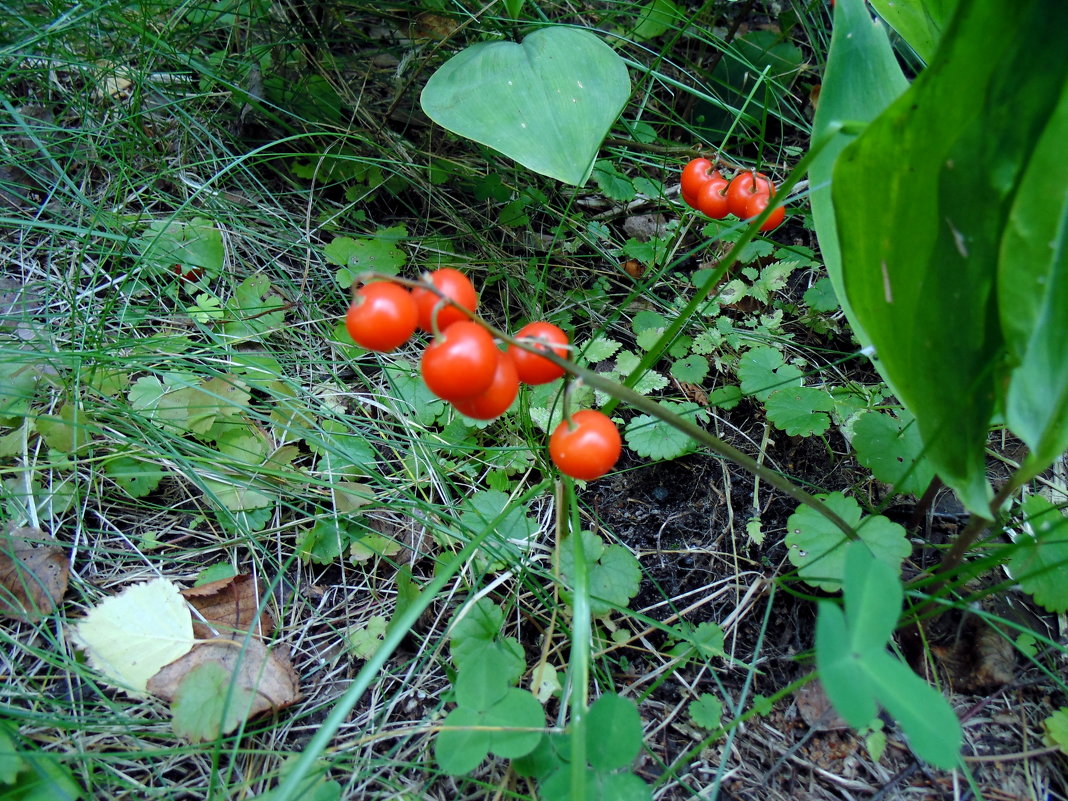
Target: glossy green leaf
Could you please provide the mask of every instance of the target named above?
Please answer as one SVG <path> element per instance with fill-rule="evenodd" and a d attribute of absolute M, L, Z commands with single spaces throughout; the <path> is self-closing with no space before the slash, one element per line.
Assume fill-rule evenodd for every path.
<path fill-rule="evenodd" d="M 941 36 L 942 31 L 949 19 L 956 4 L 956 0 L 870 0 L 872 6 L 883 20 L 890 25 L 924 62 L 930 61 Z"/>
<path fill-rule="evenodd" d="M 1013 364 L 1005 411 L 1008 426 L 1030 447 L 1032 463 L 1040 470 L 1068 448 L 1068 350 L 1065 346 L 1064 326 L 1068 319 L 1068 224 L 1068 162 L 1065 158 L 1065 144 L 1068 140 L 1068 83 L 1031 157 L 1012 208 L 1001 246 L 998 279 L 998 300 L 1003 332 Z"/>
<path fill-rule="evenodd" d="M 1068 63 L 1061 33 L 1068 24 L 1068 5 L 1031 1 L 1017 4 L 1009 15 L 996 0 L 962 0 L 933 60 L 914 85 L 842 153 L 834 172 L 833 193 L 842 250 L 842 277 L 852 318 L 877 348 L 879 372 L 916 418 L 934 468 L 970 510 L 986 515 L 989 496 L 983 450 L 995 401 L 996 371 L 1003 343 L 997 320 L 995 281 L 1000 238 L 1014 195 L 1045 124 L 1060 97 Z M 1042 70 L 1033 69 L 1033 53 L 1045 53 Z"/>
<path fill-rule="evenodd" d="M 494 148 L 533 171 L 579 187 L 587 181 L 601 143 L 630 96 L 630 81 L 623 59 L 610 47 L 589 31 L 563 27 L 549 27 L 532 32 L 520 43 L 500 41 L 475 44 L 458 53 L 433 74 L 420 95 L 423 111 L 434 121 L 452 132 Z"/>
<path fill-rule="evenodd" d="M 820 142 L 835 126 L 845 123 L 864 123 L 875 118 L 909 86 L 889 43 L 885 26 L 872 19 L 864 3 L 851 0 L 838 3 L 835 8 L 831 45 L 813 126 L 812 142 Z M 855 137 L 855 133 L 836 132 L 813 163 L 809 173 L 811 184 L 810 198 L 814 225 L 823 258 L 834 292 L 860 342 L 866 345 L 870 342 L 850 309 L 842 281 L 838 230 L 831 193 L 832 173 L 838 155 Z"/>
<path fill-rule="evenodd" d="M 503 4 L 509 17 L 517 20 L 524 4 L 524 0 L 504 0 Z"/>

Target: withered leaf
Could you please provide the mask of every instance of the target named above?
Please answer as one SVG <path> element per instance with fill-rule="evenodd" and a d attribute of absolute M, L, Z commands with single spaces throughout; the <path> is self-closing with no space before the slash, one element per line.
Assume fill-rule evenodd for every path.
<path fill-rule="evenodd" d="M 252 698 L 247 714 L 248 719 L 267 711 L 277 711 L 290 705 L 300 698 L 298 677 L 292 666 L 286 648 L 277 648 L 270 651 L 260 639 L 239 637 L 235 639 L 217 639 L 198 644 L 187 654 L 165 666 L 147 682 L 148 691 L 169 702 L 174 701 L 185 676 L 198 667 L 210 663 L 219 665 L 235 684 L 236 696 Z"/>
<path fill-rule="evenodd" d="M 245 635 L 251 628 L 253 635 L 262 638 L 271 632 L 275 625 L 271 616 L 265 611 L 257 617 L 256 613 L 263 599 L 262 586 L 248 574 L 242 574 L 181 591 L 181 595 L 198 611 L 203 618 L 193 615 L 193 632 L 195 638 L 204 640 L 236 634 Z"/>
<path fill-rule="evenodd" d="M 35 545 L 33 541 L 51 541 L 41 529 L 25 527 L 0 535 L 0 613 L 6 617 L 33 623 L 54 611 L 66 591 L 69 575 L 69 561 L 63 549 L 54 545 Z"/>

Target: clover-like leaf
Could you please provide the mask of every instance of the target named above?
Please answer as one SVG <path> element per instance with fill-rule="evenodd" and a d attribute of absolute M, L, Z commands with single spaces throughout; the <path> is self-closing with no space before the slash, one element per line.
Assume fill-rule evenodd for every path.
<path fill-rule="evenodd" d="M 532 752 L 543 738 L 540 730 L 544 725 L 544 712 L 539 702 L 529 691 L 508 687 L 495 701 L 483 708 L 475 708 L 461 704 L 449 713 L 442 722 L 435 746 L 435 755 L 441 770 L 453 775 L 460 775 L 471 771 L 491 753 L 511 760 Z"/>
<path fill-rule="evenodd" d="M 453 661 L 459 670 L 476 663 L 493 660 L 500 676 L 510 684 L 514 684 L 526 669 L 525 655 L 522 647 L 514 637 L 501 637 L 504 620 L 504 612 L 488 598 L 481 598 L 454 623 L 450 633 L 450 650 Z"/>
<path fill-rule="evenodd" d="M 581 534 L 587 565 L 591 615 L 597 617 L 607 615 L 617 607 L 626 607 L 632 597 L 637 594 L 641 578 L 641 570 L 637 559 L 627 548 L 616 544 L 606 546 L 599 536 L 584 530 Z M 562 577 L 567 584 L 571 584 L 574 573 L 574 561 L 573 548 L 570 537 L 560 543 L 560 568 Z M 570 604 L 571 592 L 565 591 L 561 594 Z"/>

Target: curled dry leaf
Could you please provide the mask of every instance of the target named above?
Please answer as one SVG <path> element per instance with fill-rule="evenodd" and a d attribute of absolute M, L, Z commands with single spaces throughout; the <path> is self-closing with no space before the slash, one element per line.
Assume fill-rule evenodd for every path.
<path fill-rule="evenodd" d="M 147 682 L 148 691 L 170 702 L 178 701 L 183 691 L 182 683 L 187 675 L 211 662 L 222 668 L 229 681 L 235 681 L 233 697 L 249 699 L 246 717 L 250 718 L 267 711 L 277 711 L 290 705 L 300 698 L 299 681 L 290 661 L 287 650 L 279 648 L 269 651 L 261 639 L 240 637 L 236 639 L 218 639 L 198 644 L 187 654 L 165 666 Z"/>
<path fill-rule="evenodd" d="M 181 591 L 181 595 L 194 607 L 203 619 L 193 615 L 193 632 L 195 639 L 204 640 L 251 632 L 255 637 L 264 638 L 274 629 L 274 619 L 265 611 L 257 616 L 257 612 L 263 600 L 262 586 L 248 574 L 242 574 Z"/>
<path fill-rule="evenodd" d="M 13 530 L 0 536 L 0 614 L 6 617 L 33 623 L 54 611 L 66 591 L 69 574 L 69 561 L 63 549 L 52 545 L 35 545 L 32 541 L 49 541 L 49 537 L 38 528 L 26 527 Z"/>
<path fill-rule="evenodd" d="M 795 694 L 796 707 L 802 719 L 809 727 L 816 731 L 824 731 L 839 730 L 848 728 L 848 724 L 834 709 L 821 684 L 817 679 L 802 686 Z"/>

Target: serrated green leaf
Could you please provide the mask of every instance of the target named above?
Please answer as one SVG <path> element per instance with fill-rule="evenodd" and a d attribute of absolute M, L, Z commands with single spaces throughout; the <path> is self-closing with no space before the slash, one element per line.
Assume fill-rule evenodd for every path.
<path fill-rule="evenodd" d="M 648 395 L 665 387 L 668 383 L 668 379 L 661 374 L 653 370 L 649 370 L 636 382 L 632 388 L 636 392 L 641 395 Z"/>
<path fill-rule="evenodd" d="M 1057 746 L 1063 754 L 1068 755 L 1068 707 L 1061 707 L 1043 721 L 1043 728 L 1045 732 L 1044 740 L 1049 744 Z"/>
<path fill-rule="evenodd" d="M 302 561 L 325 565 L 336 561 L 353 540 L 358 536 L 358 532 L 350 530 L 348 525 L 337 519 L 324 517 L 316 520 L 314 524 L 301 535 L 297 543 L 297 553 Z"/>
<path fill-rule="evenodd" d="M 104 472 L 130 495 L 135 498 L 143 497 L 154 491 L 162 480 L 165 474 L 163 470 L 154 464 L 134 457 L 120 456 L 108 460 L 104 466 Z"/>
<path fill-rule="evenodd" d="M 633 200 L 637 194 L 633 183 L 609 161 L 603 159 L 595 162 L 592 174 L 593 179 L 606 197 L 619 202 L 627 202 Z"/>
<path fill-rule="evenodd" d="M 698 698 L 689 704 L 688 712 L 692 721 L 698 726 L 707 730 L 712 731 L 720 727 L 722 719 L 723 705 L 719 698 L 709 693 L 702 693 Z"/>
<path fill-rule="evenodd" d="M 907 414 L 902 420 L 880 412 L 867 412 L 860 415 L 853 424 L 852 444 L 857 454 L 858 461 L 870 470 L 877 480 L 893 485 L 898 492 L 921 496 L 934 477 L 934 469 L 923 456 L 923 444 L 918 428 Z"/>
<path fill-rule="evenodd" d="M 668 460 L 677 458 L 698 448 L 698 443 L 688 435 L 667 423 L 650 415 L 639 415 L 628 422 L 624 434 L 628 447 L 643 458 L 658 460 Z M 674 404 L 665 402 L 661 404 L 678 415 L 699 420 L 705 419 L 706 414 L 700 406 L 694 403 Z"/>
<path fill-rule="evenodd" d="M 758 277 L 754 282 L 749 291 L 749 295 L 761 302 L 767 302 L 772 294 L 784 288 L 790 275 L 800 266 L 800 261 L 787 260 L 772 263 L 762 268 Z"/>
<path fill-rule="evenodd" d="M 830 277 L 824 276 L 812 284 L 804 293 L 803 300 L 813 311 L 824 313 L 836 311 L 840 306 Z"/>
<path fill-rule="evenodd" d="M 211 220 L 199 217 L 186 222 L 173 219 L 153 222 L 136 242 L 141 251 L 142 260 L 150 264 L 156 269 L 169 273 L 175 265 L 179 265 L 184 273 L 195 266 L 201 268 L 210 276 L 218 275 L 222 270 L 224 262 L 224 247 L 221 233 Z"/>
<path fill-rule="evenodd" d="M 748 351 L 740 357 L 737 371 L 743 393 L 754 397 L 765 402 L 774 391 L 791 387 L 801 387 L 802 373 L 796 366 L 785 364 L 782 353 L 774 348 L 766 346 L 759 346 Z"/>
<path fill-rule="evenodd" d="M 175 733 L 193 742 L 208 742 L 234 730 L 249 714 L 254 696 L 253 690 L 240 684 L 233 684 L 231 674 L 218 662 L 208 661 L 197 665 L 188 671 L 180 681 L 171 707 L 173 728 Z"/>
<path fill-rule="evenodd" d="M 1068 541 L 1068 520 L 1060 509 L 1041 496 L 1033 495 L 1022 505 L 1028 530 L 1018 537 L 1008 563 L 1008 569 L 1026 593 L 1031 594 L 1035 602 L 1052 612 L 1068 611 Z"/>
<path fill-rule="evenodd" d="M 621 348 L 621 344 L 614 340 L 608 339 L 604 337 L 597 337 L 584 345 L 581 350 L 583 359 L 588 363 L 595 363 L 609 359 Z"/>
<path fill-rule="evenodd" d="M 388 371 L 392 394 L 404 414 L 412 417 L 423 427 L 429 426 L 446 413 L 448 404 L 435 396 L 426 386 L 417 372 L 409 370 L 398 369 Z"/>
<path fill-rule="evenodd" d="M 779 390 L 771 393 L 764 402 L 768 418 L 776 427 L 781 429 L 791 436 L 809 436 L 825 433 L 830 426 L 830 413 L 834 408 L 834 399 L 825 389 L 801 386 Z"/>
<path fill-rule="evenodd" d="M 709 393 L 709 403 L 720 408 L 729 410 L 735 408 L 740 402 L 743 396 L 740 388 L 732 385 L 727 385 L 716 389 Z"/>
<path fill-rule="evenodd" d="M 324 256 L 328 262 L 342 267 L 336 274 L 337 282 L 347 289 L 361 272 L 372 271 L 388 274 L 397 274 L 406 261 L 406 255 L 392 239 L 383 237 L 356 239 L 348 237 L 335 237 L 324 249 Z"/>
<path fill-rule="evenodd" d="M 233 298 L 227 305 L 227 321 L 222 328 L 228 336 L 237 337 L 252 336 L 280 328 L 284 325 L 284 301 L 278 294 L 271 294 L 272 285 L 268 277 L 260 272 L 245 279 L 235 289 Z"/>
<path fill-rule="evenodd" d="M 65 453 L 72 453 L 82 444 L 86 442 L 87 434 L 84 430 L 85 420 L 85 415 L 76 403 L 63 403 L 55 416 L 38 416 L 36 420 L 36 428 L 49 448 Z"/>
<path fill-rule="evenodd" d="M 797 567 L 799 576 L 812 586 L 832 592 L 840 590 L 845 568 L 846 538 L 841 530 L 820 513 L 803 503 L 787 520 L 788 531 L 785 541 L 790 562 Z M 880 515 L 861 518 L 861 508 L 856 501 L 837 492 L 817 497 L 851 526 L 877 557 L 896 571 L 900 571 L 901 564 L 912 550 L 903 527 Z"/>
<path fill-rule="evenodd" d="M 708 374 L 709 368 L 708 360 L 703 356 L 696 354 L 691 354 L 672 363 L 670 370 L 672 376 L 679 381 L 687 383 L 700 384 Z"/>

